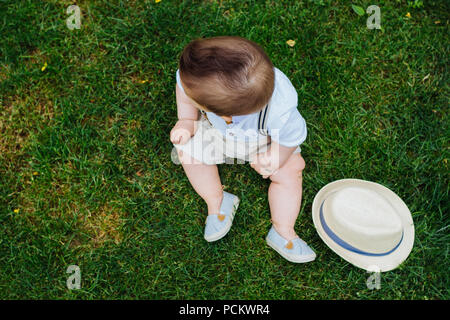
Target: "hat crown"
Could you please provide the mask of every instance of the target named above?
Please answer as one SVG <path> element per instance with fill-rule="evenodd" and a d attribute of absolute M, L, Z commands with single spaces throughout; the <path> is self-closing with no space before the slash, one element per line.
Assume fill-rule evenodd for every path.
<path fill-rule="evenodd" d="M 375 191 L 368 189 L 357 187 L 346 187 L 333 193 L 324 201 L 323 208 L 324 219 L 331 230 L 341 239 L 357 249 L 370 253 L 377 254 L 385 253 L 395 248 L 402 238 L 402 221 L 388 200 Z"/>

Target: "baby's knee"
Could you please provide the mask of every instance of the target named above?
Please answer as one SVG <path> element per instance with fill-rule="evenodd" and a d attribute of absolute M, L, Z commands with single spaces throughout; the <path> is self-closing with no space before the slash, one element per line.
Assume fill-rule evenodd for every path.
<path fill-rule="evenodd" d="M 297 158 L 296 156 L 296 164 L 297 168 L 296 169 L 301 172 L 305 169 L 306 165 L 304 158 L 303 158 L 299 153 Z"/>
<path fill-rule="evenodd" d="M 305 168 L 306 164 L 304 158 L 299 154 L 293 154 L 288 160 L 284 165 L 284 166 L 279 169 L 276 174 L 270 176 L 271 181 L 276 182 L 280 182 L 293 180 L 293 178 L 302 179 L 302 173 Z"/>

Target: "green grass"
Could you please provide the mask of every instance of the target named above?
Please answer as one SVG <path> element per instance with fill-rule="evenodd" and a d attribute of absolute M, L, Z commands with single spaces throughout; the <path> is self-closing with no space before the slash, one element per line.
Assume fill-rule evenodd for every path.
<path fill-rule="evenodd" d="M 353 2 L 365 8 L 372 4 L 380 5 L 382 30 L 367 30 L 365 17 L 358 16 L 347 1 L 316 0 L 274 1 L 77 1 L 83 15 L 81 29 L 71 31 L 65 26 L 66 8 L 75 1 L 27 1 L 0 1 L 0 298 L 5 299 L 258 299 L 449 299 L 449 290 L 449 122 L 448 117 L 449 1 L 427 1 L 422 8 L 409 8 L 406 1 Z M 223 185 L 242 199 L 231 233 L 212 245 L 202 239 L 206 207 L 192 189 L 180 166 L 171 163 L 169 133 L 176 120 L 175 77 L 180 52 L 192 38 L 239 34 L 262 45 L 275 65 L 289 77 L 299 93 L 299 109 L 308 124 L 308 137 L 301 150 L 306 163 L 302 209 L 295 229 L 319 254 L 315 262 L 303 265 L 290 264 L 266 246 L 264 238 L 270 227 L 267 193 L 268 182 L 260 178 L 248 165 L 220 166 Z M 416 232 L 415 245 L 408 259 L 398 269 L 381 275 L 381 290 L 370 290 L 365 286 L 369 274 L 338 257 L 321 241 L 312 224 L 311 209 L 314 196 L 323 185 L 340 178 L 359 178 L 381 183 L 400 195 L 412 212 Z M 66 289 L 67 267 L 73 263 L 81 268 L 82 288 L 78 292 Z M 285 43 L 290 39 L 297 41 L 293 49 Z"/>

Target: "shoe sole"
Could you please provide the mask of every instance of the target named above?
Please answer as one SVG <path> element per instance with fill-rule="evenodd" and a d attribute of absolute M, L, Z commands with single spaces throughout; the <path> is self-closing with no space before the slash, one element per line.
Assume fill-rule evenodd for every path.
<path fill-rule="evenodd" d="M 234 219 L 235 213 L 237 210 L 240 201 L 238 197 L 237 196 L 233 202 L 233 209 L 231 213 L 231 218 L 226 226 L 223 230 L 217 233 L 207 237 L 204 237 L 207 242 L 213 242 L 218 240 L 224 237 L 229 231 L 230 230 Z"/>
<path fill-rule="evenodd" d="M 316 254 L 307 255 L 300 257 L 293 255 L 288 254 L 281 250 L 272 242 L 266 237 L 266 241 L 269 246 L 277 252 L 284 258 L 289 261 L 295 263 L 305 263 L 310 262 L 315 260 L 316 256 Z"/>

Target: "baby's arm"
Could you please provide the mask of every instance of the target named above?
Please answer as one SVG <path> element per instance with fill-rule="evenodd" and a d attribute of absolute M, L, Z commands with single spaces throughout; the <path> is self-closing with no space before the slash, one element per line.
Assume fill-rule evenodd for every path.
<path fill-rule="evenodd" d="M 272 140 L 269 151 L 269 153 L 271 156 L 272 161 L 274 162 L 274 166 L 275 170 L 276 170 L 282 167 L 297 148 L 297 146 L 292 147 L 288 147 L 281 145 L 276 142 Z"/>
<path fill-rule="evenodd" d="M 256 171 L 266 177 L 273 174 L 286 163 L 297 147 L 299 145 L 304 142 L 307 134 L 306 123 L 296 108 L 291 108 L 286 113 L 273 118 L 268 124 L 269 128 L 276 128 L 271 130 L 269 129 L 269 133 L 271 136 L 271 144 L 268 152 L 259 156 L 257 163 L 254 167 Z"/>
<path fill-rule="evenodd" d="M 171 142 L 175 144 L 185 144 L 194 134 L 196 130 L 196 126 L 199 115 L 199 111 L 194 105 L 193 101 L 180 89 L 178 85 L 176 85 L 176 91 L 177 113 L 179 119 L 171 131 L 170 136 Z"/>
<path fill-rule="evenodd" d="M 254 161 L 249 165 L 265 178 L 276 173 L 276 171 L 284 165 L 297 147 L 298 146 L 290 147 L 283 146 L 272 140 L 268 151 L 264 153 L 258 154 Z"/>
<path fill-rule="evenodd" d="M 199 115 L 199 111 L 195 106 L 193 102 L 177 84 L 176 86 L 176 95 L 177 109 L 178 119 L 181 120 L 187 119 L 194 120 L 194 121 L 198 120 Z"/>

